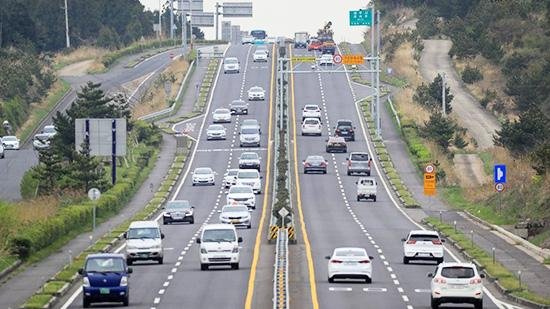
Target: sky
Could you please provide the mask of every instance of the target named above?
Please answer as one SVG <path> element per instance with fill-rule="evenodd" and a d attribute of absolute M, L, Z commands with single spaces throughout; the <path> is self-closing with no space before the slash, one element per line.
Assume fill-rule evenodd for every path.
<path fill-rule="evenodd" d="M 327 21 L 331 21 L 333 25 L 334 36 L 337 41 L 345 41 L 356 43 L 361 41 L 362 34 L 367 28 L 363 26 L 349 26 L 349 10 L 357 10 L 366 6 L 369 0 L 252 0 L 230 0 L 226 2 L 253 2 L 253 18 L 225 18 L 220 15 L 220 29 L 222 20 L 230 20 L 233 25 L 241 25 L 241 30 L 264 29 L 271 36 L 280 36 L 293 37 L 295 32 L 305 31 L 311 34 L 315 34 L 318 28 L 322 27 Z M 158 10 L 160 0 L 139 0 L 147 9 Z M 204 12 L 214 12 L 216 2 L 223 3 L 219 0 L 204 0 Z M 214 28 L 201 27 L 207 39 L 214 39 Z"/>

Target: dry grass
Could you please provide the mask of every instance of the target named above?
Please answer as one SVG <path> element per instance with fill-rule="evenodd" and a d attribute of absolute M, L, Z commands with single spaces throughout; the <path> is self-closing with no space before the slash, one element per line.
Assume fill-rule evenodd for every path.
<path fill-rule="evenodd" d="M 405 121 L 409 120 L 420 126 L 424 124 L 429 118 L 429 113 L 419 105 L 413 102 L 412 97 L 414 94 L 414 90 L 408 87 L 399 91 L 394 98 L 396 102 L 397 108 L 400 114 L 401 118 Z"/>
<path fill-rule="evenodd" d="M 162 73 L 165 76 L 174 76 L 175 80 L 172 85 L 171 90 L 168 96 L 166 94 L 163 83 L 155 82 L 153 85 L 141 99 L 139 103 L 133 108 L 132 114 L 135 119 L 148 114 L 167 108 L 169 100 L 174 100 L 183 81 L 185 75 L 189 67 L 189 62 L 181 58 L 172 62 Z"/>
<path fill-rule="evenodd" d="M 56 214 L 59 206 L 59 202 L 58 198 L 54 197 L 50 197 L 46 196 L 30 200 L 24 200 L 20 202 L 16 205 L 16 220 L 21 224 L 28 224 L 37 221 L 39 221 L 52 216 Z"/>
<path fill-rule="evenodd" d="M 415 88 L 422 83 L 422 78 L 418 71 L 418 62 L 413 58 L 414 51 L 411 42 L 406 42 L 399 47 L 395 52 L 393 60 L 389 65 L 393 70 L 397 76 L 406 79 L 411 87 Z"/>
<path fill-rule="evenodd" d="M 483 73 L 483 80 L 470 84 L 464 84 L 470 93 L 480 102 L 485 96 L 485 91 L 490 90 L 495 91 L 499 100 L 504 103 L 504 107 L 508 118 L 513 120 L 517 116 L 511 113 L 514 109 L 515 105 L 512 98 L 505 93 L 506 83 L 506 79 L 499 67 L 483 57 L 479 55 L 472 59 L 452 59 L 456 72 L 462 72 L 467 65 L 478 68 Z M 488 103 L 487 109 L 491 111 L 495 104 L 495 101 Z"/>
<path fill-rule="evenodd" d="M 54 67 L 58 68 L 85 60 L 94 59 L 98 59 L 109 51 L 101 48 L 93 47 L 79 47 L 78 49 L 74 50 L 69 53 L 58 53 L 54 58 Z"/>

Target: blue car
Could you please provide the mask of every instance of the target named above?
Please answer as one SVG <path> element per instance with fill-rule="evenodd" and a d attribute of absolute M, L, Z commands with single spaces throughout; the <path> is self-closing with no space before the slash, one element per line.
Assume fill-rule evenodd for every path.
<path fill-rule="evenodd" d="M 129 292 L 128 277 L 132 272 L 132 268 L 127 267 L 126 259 L 123 254 L 100 253 L 102 254 L 92 254 L 88 255 L 83 268 L 79 270 L 79 274 L 83 276 L 83 307 L 88 308 L 92 303 L 109 302 L 122 302 L 124 306 L 129 306 Z"/>

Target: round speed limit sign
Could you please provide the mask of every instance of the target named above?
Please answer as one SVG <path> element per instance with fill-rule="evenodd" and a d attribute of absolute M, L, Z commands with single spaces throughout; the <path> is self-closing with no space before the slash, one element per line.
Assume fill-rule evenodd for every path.
<path fill-rule="evenodd" d="M 435 169 L 433 165 L 432 164 L 428 164 L 427 166 L 426 164 L 425 171 L 427 173 L 433 173 Z"/>
<path fill-rule="evenodd" d="M 496 185 L 495 183 L 495 188 L 497 192 L 501 192 L 504 191 L 504 184 L 502 183 L 497 183 Z"/>
<path fill-rule="evenodd" d="M 342 56 L 339 54 L 335 54 L 333 57 L 333 62 L 336 64 L 340 64 L 342 61 Z"/>

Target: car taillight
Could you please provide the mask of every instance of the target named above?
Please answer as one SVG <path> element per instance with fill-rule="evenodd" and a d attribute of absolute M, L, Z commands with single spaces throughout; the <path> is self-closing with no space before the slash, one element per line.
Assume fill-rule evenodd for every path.
<path fill-rule="evenodd" d="M 305 168 L 306 167 L 310 167 L 311 165 L 312 164 L 305 162 L 307 163 L 304 163 Z"/>
<path fill-rule="evenodd" d="M 368 163 L 368 167 L 371 167 L 372 160 L 369 160 Z"/>
<path fill-rule="evenodd" d="M 445 284 L 446 282 L 447 281 L 443 278 L 441 277 L 437 277 L 435 278 L 434 279 L 434 283 L 438 283 Z"/>
<path fill-rule="evenodd" d="M 336 133 L 340 133 L 340 129 L 336 129 L 335 131 Z"/>
<path fill-rule="evenodd" d="M 339 260 L 332 260 L 329 262 L 338 264 L 340 263 L 343 263 L 343 261 Z"/>
<path fill-rule="evenodd" d="M 442 244 L 441 240 L 432 240 L 432 243 L 436 245 L 442 245 Z"/>
<path fill-rule="evenodd" d="M 361 260 L 363 261 L 359 261 L 359 263 L 363 264 L 367 264 L 370 263 L 370 260 Z"/>
<path fill-rule="evenodd" d="M 324 162 L 323 162 L 319 165 L 322 167 L 326 167 L 328 165 Z"/>
<path fill-rule="evenodd" d="M 407 244 L 415 244 L 416 242 L 416 240 L 410 240 L 405 243 Z"/>
<path fill-rule="evenodd" d="M 470 284 L 481 284 L 482 282 L 481 278 L 475 278 L 470 280 Z"/>

